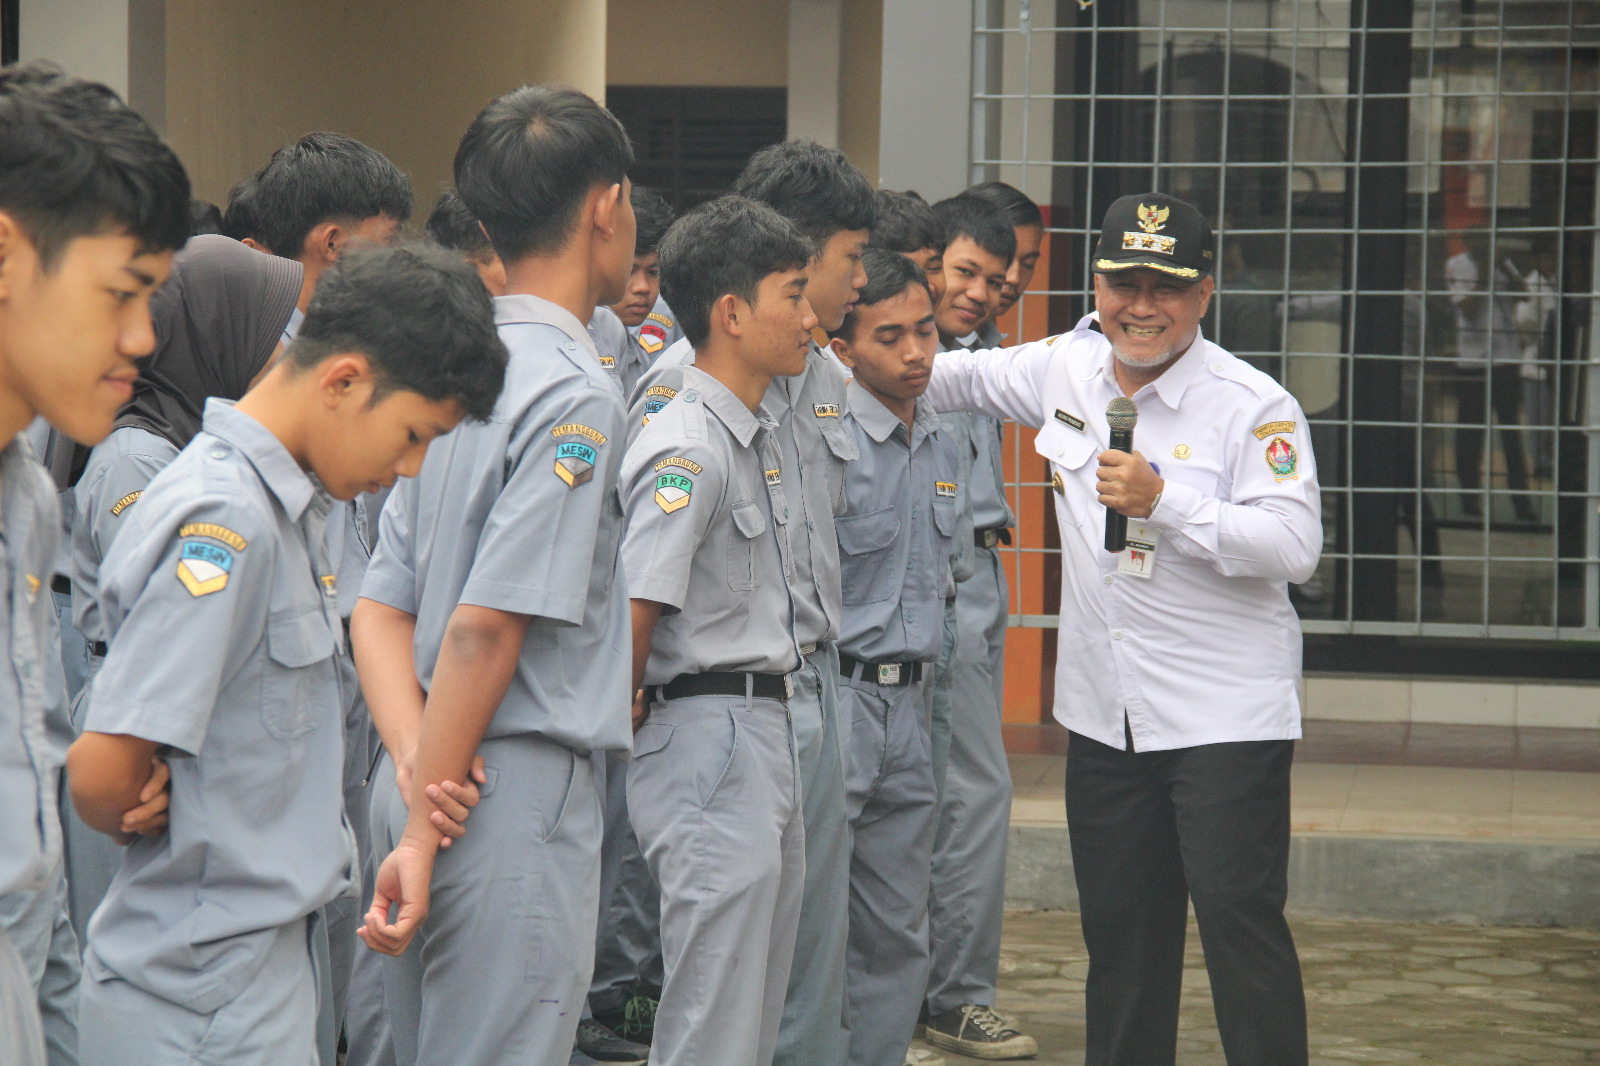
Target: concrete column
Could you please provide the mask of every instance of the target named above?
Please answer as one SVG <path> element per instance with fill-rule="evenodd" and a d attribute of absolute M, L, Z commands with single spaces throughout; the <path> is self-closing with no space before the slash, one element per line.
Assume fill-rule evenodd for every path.
<path fill-rule="evenodd" d="M 128 89 L 129 0 L 19 0 L 19 59 L 44 58 L 56 63 L 72 75 L 105 83 L 126 98 Z"/>
<path fill-rule="evenodd" d="M 970 0 L 883 0 L 883 37 L 879 157 L 879 182 L 884 188 L 917 190 L 931 202 L 962 191 L 968 184 L 972 69 L 972 5 Z"/>
<path fill-rule="evenodd" d="M 811 138 L 826 146 L 838 147 L 840 131 L 840 73 L 843 0 L 789 0 L 788 118 L 787 133 L 790 138 Z"/>

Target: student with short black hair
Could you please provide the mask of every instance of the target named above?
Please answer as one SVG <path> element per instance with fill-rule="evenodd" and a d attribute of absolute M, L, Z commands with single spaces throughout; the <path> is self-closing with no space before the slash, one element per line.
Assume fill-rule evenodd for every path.
<path fill-rule="evenodd" d="M 1021 191 L 1004 182 L 992 181 L 975 185 L 966 190 L 965 194 L 985 201 L 999 210 L 1013 226 L 1016 238 L 1016 248 L 1009 266 L 998 307 L 985 328 L 983 347 L 998 346 L 1003 339 L 993 320 L 1008 312 L 1017 302 L 1030 283 L 1040 258 L 1044 227 L 1043 215 L 1038 205 Z"/>
<path fill-rule="evenodd" d="M 458 252 L 476 268 L 491 296 L 504 295 L 505 273 L 504 266 L 489 239 L 476 218 L 454 190 L 450 189 L 442 193 L 436 201 L 425 223 L 425 233 L 442 247 Z"/>
<path fill-rule="evenodd" d="M 165 835 L 136 838 L 91 925 L 80 1017 L 80 1060 L 87 1066 L 208 1060 L 246 1066 L 314 1062 L 316 1011 L 311 936 L 320 907 L 360 886 L 354 835 L 343 810 L 341 657 L 347 654 L 324 526 L 334 502 L 416 473 L 430 442 L 463 420 L 489 417 L 503 377 L 506 352 L 494 333 L 490 301 L 466 264 L 436 248 L 368 249 L 348 256 L 322 280 L 300 336 L 285 357 L 238 404 L 209 400 L 201 433 L 147 486 L 100 568 L 100 604 L 111 651 L 92 684 L 86 728 L 68 755 L 77 810 L 92 827 L 126 840 L 123 819 L 150 779 L 159 753 L 170 768 L 171 818 Z"/>
<path fill-rule="evenodd" d="M 588 328 L 602 356 L 602 362 L 615 373 L 626 399 L 662 348 L 682 337 L 670 308 L 660 296 L 658 245 L 675 218 L 671 208 L 660 195 L 645 187 L 634 185 L 630 196 L 638 226 L 633 265 L 624 297 L 617 304 L 598 309 Z"/>
<path fill-rule="evenodd" d="M 846 470 L 844 511 L 835 520 L 843 568 L 844 616 L 840 641 L 841 705 L 851 724 L 845 771 L 852 842 L 847 980 L 851 1066 L 902 1066 L 916 1025 L 928 974 L 928 889 L 937 807 L 924 689 L 925 674 L 940 654 L 945 602 L 953 586 L 950 568 L 952 538 L 961 526 L 957 445 L 923 397 L 938 346 L 931 295 L 921 268 L 901 253 L 869 248 L 863 259 L 869 280 L 856 307 L 830 341 L 833 351 L 854 374 L 846 420 L 861 454 Z"/>
<path fill-rule="evenodd" d="M 798 639 L 805 656 L 789 706 L 794 722 L 805 809 L 806 887 L 802 923 L 808 934 L 798 944 L 775 1062 L 785 1066 L 841 1061 L 846 1034 L 839 1022 L 843 1009 L 849 849 L 846 836 L 835 642 L 842 610 L 837 542 L 832 516 L 841 505 L 845 464 L 857 456 L 855 444 L 841 423 L 847 376 L 833 355 L 813 343 L 803 373 L 773 378 L 764 402 L 780 426 L 777 438 L 790 478 L 788 495 L 794 514 L 792 594 Z M 876 197 L 869 182 L 839 150 L 795 139 L 756 152 L 734 190 L 774 209 L 811 240 L 816 251 L 807 267 L 807 299 L 823 329 L 837 329 L 867 281 L 859 261 L 876 216 Z M 632 433 L 676 395 L 685 367 L 697 357 L 688 336 L 663 354 L 636 386 L 630 415 Z M 683 309 L 668 291 L 668 297 L 688 332 Z"/>
<path fill-rule="evenodd" d="M 697 207 L 674 225 L 661 245 L 663 284 L 695 351 L 695 363 L 681 368 L 681 389 L 638 433 L 624 460 L 620 483 L 627 523 L 621 555 L 631 602 L 634 680 L 647 714 L 635 737 L 627 785 L 631 821 L 661 892 L 661 934 L 666 973 L 649 1059 L 658 1066 L 735 1063 L 765 1066 L 773 1061 L 801 916 L 805 853 L 792 700 L 803 674 L 792 599 L 794 528 L 801 519 L 794 468 L 784 463 L 777 420 L 763 402 L 774 379 L 806 370 L 816 317 L 806 299 L 813 244 L 773 209 L 738 196 Z"/>
<path fill-rule="evenodd" d="M 45 1056 L 38 1003 L 62 890 L 61 822 L 57 795 L 66 735 L 71 735 L 50 590 L 62 530 L 55 487 L 20 434 L 39 416 L 60 434 L 88 444 L 103 440 L 132 391 L 139 360 L 155 347 L 148 300 L 169 273 L 172 252 L 188 238 L 190 185 L 181 163 L 149 126 L 106 86 L 68 77 L 48 63 L 30 62 L 0 70 L 0 381 L 0 514 L 5 526 L 0 562 L 12 606 L 0 631 L 0 891 L 22 906 L 5 906 L 0 923 L 0 1061 L 19 1066 L 43 1066 Z"/>
<path fill-rule="evenodd" d="M 617 561 L 622 519 L 615 487 L 626 430 L 621 400 L 583 326 L 595 307 L 620 299 L 635 245 L 626 173 L 633 157 L 625 132 L 611 113 L 577 90 L 535 84 L 492 100 L 468 127 L 455 156 L 455 187 L 506 265 L 507 295 L 495 299 L 496 324 L 510 355 L 506 387 L 489 422 L 465 427 L 392 494 L 351 628 L 361 680 L 386 753 L 374 774 L 374 853 L 384 853 L 362 937 L 386 958 L 386 999 L 397 1063 L 566 1063 L 592 973 L 602 816 L 590 755 L 631 746 L 627 591 Z M 484 785 L 465 834 L 445 849 L 444 785 L 464 780 L 476 755 L 486 764 Z"/>
<path fill-rule="evenodd" d="M 923 270 L 934 306 L 938 307 L 944 293 L 943 256 L 946 243 L 944 225 L 923 197 L 914 191 L 899 192 L 881 189 L 877 191 L 878 217 L 872 228 L 868 246 L 904 254 Z"/>

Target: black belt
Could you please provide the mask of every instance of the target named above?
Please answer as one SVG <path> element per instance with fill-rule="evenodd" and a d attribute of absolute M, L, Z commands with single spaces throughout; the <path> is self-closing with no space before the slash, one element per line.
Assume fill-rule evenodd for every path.
<path fill-rule="evenodd" d="M 860 667 L 860 680 L 890 687 L 901 687 L 921 681 L 923 674 L 923 664 L 919 662 L 900 662 L 870 663 L 840 652 L 840 673 L 843 678 L 856 680 L 855 667 Z"/>
<path fill-rule="evenodd" d="M 71 595 L 72 589 L 70 578 L 64 575 L 58 574 L 52 578 L 51 585 L 52 592 L 62 595 Z"/>
<path fill-rule="evenodd" d="M 699 696 L 746 696 L 748 681 L 750 695 L 756 698 L 786 701 L 790 694 L 790 683 L 788 675 L 735 672 L 711 672 L 707 673 L 679 675 L 667 684 L 657 688 L 661 699 L 670 700 Z"/>
<path fill-rule="evenodd" d="M 993 549 L 997 544 L 1003 544 L 1009 546 L 1012 542 L 1010 531 L 1005 527 L 990 527 L 992 528 L 975 529 L 974 534 L 974 543 L 976 547 Z"/>
<path fill-rule="evenodd" d="M 89 641 L 88 648 L 91 655 L 103 659 L 108 654 L 108 646 L 106 642 L 102 641 Z"/>

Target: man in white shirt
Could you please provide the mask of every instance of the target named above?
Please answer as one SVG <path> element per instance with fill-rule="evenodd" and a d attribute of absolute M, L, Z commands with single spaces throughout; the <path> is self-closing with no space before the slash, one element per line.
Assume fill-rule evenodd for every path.
<path fill-rule="evenodd" d="M 1315 571 L 1322 541 L 1316 469 L 1303 410 L 1282 386 L 1205 339 L 1198 329 L 1214 287 L 1212 234 L 1197 208 L 1173 197 L 1151 193 L 1119 199 L 1107 212 L 1094 262 L 1097 314 L 1066 334 L 1011 349 L 943 353 L 935 363 L 929 396 L 938 410 L 969 409 L 1039 427 L 1036 448 L 1049 462 L 1064 557 L 1054 715 L 1072 731 L 1065 798 L 1088 953 L 1086 1062 L 1099 1066 L 1158 1066 L 1174 1062 L 1188 901 L 1196 908 L 1221 1036 L 1230 1066 L 1296 1066 L 1308 1061 L 1304 998 L 1292 937 L 1283 915 L 1289 835 L 1289 776 L 1294 740 L 1300 736 L 1300 627 L 1286 590 Z M 1137 452 L 1108 451 L 1107 403 L 1125 396 L 1138 404 Z M 1103 547 L 1107 508 L 1126 516 L 1128 549 L 1114 555 Z"/>

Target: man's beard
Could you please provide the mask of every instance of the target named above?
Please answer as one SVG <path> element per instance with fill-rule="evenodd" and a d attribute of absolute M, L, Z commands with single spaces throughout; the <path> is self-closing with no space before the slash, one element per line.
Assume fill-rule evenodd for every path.
<path fill-rule="evenodd" d="M 1139 357 L 1132 356 L 1125 352 L 1121 346 L 1113 343 L 1112 348 L 1117 361 L 1130 369 L 1143 371 L 1156 369 L 1164 366 L 1171 362 L 1177 354 L 1173 348 L 1169 347 L 1155 356 Z"/>

